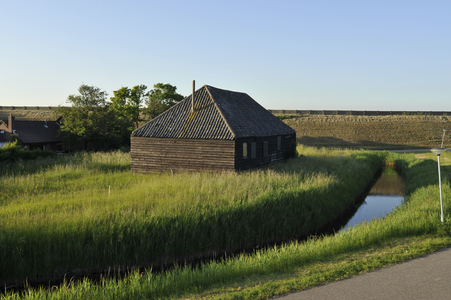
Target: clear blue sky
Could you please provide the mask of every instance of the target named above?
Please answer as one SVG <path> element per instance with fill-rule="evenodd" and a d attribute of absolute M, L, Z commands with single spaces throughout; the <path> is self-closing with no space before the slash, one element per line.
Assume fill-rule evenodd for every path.
<path fill-rule="evenodd" d="M 451 1 L 342 0 L 298 1 L 215 1 L 162 1 L 28 0 L 0 0 L 0 106 L 49 106 L 66 105 L 67 96 L 76 93 L 82 83 L 97 86 L 113 97 L 113 91 L 125 86 L 144 84 L 150 88 L 157 82 L 168 83 L 177 86 L 178 92 L 186 96 L 191 93 L 192 79 L 196 80 L 196 88 L 205 84 L 225 89 L 246 92 L 267 109 L 409 110 L 451 110 Z"/>

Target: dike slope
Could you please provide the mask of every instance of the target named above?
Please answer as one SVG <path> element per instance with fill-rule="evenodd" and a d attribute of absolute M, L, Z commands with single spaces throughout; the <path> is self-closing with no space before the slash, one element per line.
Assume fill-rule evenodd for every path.
<path fill-rule="evenodd" d="M 440 146 L 444 129 L 451 131 L 451 117 L 445 116 L 410 115 L 382 116 L 334 116 L 312 115 L 297 115 L 295 116 L 283 117 L 284 122 L 296 130 L 297 142 L 307 146 L 333 148 L 350 148 L 383 149 L 431 148 Z M 445 138 L 444 146 L 449 148 L 450 144 L 449 133 Z"/>

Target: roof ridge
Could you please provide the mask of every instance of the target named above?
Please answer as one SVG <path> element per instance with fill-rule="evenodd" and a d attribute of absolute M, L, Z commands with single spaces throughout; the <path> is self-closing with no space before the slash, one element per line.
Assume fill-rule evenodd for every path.
<path fill-rule="evenodd" d="M 220 114 L 227 127 L 230 131 L 235 139 L 236 137 L 236 135 L 234 131 L 231 127 L 226 118 L 225 118 L 223 113 L 219 105 L 217 105 L 216 101 L 210 92 L 208 88 L 215 88 L 207 85 L 205 85 L 205 88 L 211 98 L 213 103 Z"/>
<path fill-rule="evenodd" d="M 213 86 L 207 85 L 203 85 L 207 87 L 208 87 L 221 91 L 229 92 L 239 94 L 249 95 L 247 93 L 243 92 L 234 91 L 225 89 L 218 88 Z"/>
<path fill-rule="evenodd" d="M 170 111 L 177 108 L 177 106 L 182 105 L 187 100 L 192 99 L 192 94 L 190 94 L 180 101 L 163 112 L 154 118 L 150 120 L 149 121 L 149 122 L 160 118 L 160 117 L 163 118 L 166 114 L 170 113 Z M 196 90 L 195 93 L 205 87 L 207 87 L 207 85 L 204 85 Z M 212 95 L 209 92 L 210 96 Z"/>

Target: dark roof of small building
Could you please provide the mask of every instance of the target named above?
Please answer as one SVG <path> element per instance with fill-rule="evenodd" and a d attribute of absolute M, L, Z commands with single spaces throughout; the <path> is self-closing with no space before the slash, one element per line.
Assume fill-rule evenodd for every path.
<path fill-rule="evenodd" d="M 16 132 L 20 141 L 25 144 L 32 144 L 53 142 L 57 142 L 62 140 L 57 138 L 58 131 L 60 127 L 56 121 L 21 121 L 15 120 L 13 128 Z"/>
<path fill-rule="evenodd" d="M 243 137 L 272 136 L 279 135 L 292 134 L 296 132 L 264 108 L 248 95 L 244 93 L 225 90 L 206 85 L 195 91 L 194 112 L 191 112 L 192 100 L 191 95 L 144 125 L 133 131 L 132 136 L 141 137 L 170 138 L 201 139 L 224 139 L 231 140 Z"/>

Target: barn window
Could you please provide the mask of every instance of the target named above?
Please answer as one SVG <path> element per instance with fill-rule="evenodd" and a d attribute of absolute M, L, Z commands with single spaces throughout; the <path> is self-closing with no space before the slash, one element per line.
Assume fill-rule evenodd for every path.
<path fill-rule="evenodd" d="M 256 142 L 252 142 L 251 145 L 251 157 L 252 159 L 256 158 Z"/>
<path fill-rule="evenodd" d="M 277 139 L 277 151 L 281 150 L 281 136 L 278 136 Z"/>
<path fill-rule="evenodd" d="M 269 142 L 265 141 L 263 143 L 263 155 L 264 157 L 268 156 L 268 143 Z"/>
<path fill-rule="evenodd" d="M 247 142 L 243 142 L 243 159 L 247 159 L 248 157 L 248 151 Z"/>

